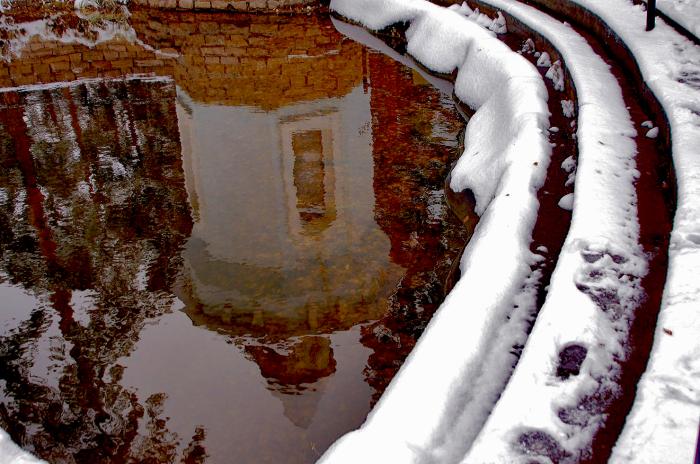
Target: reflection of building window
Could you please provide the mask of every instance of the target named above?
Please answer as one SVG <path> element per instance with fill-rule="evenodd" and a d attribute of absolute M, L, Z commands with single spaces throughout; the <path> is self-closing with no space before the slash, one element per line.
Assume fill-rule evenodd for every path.
<path fill-rule="evenodd" d="M 324 167 L 322 137 L 322 130 L 309 130 L 292 133 L 292 149 L 294 154 L 293 181 L 296 190 L 297 210 L 303 223 L 311 223 L 322 219 L 326 213 L 324 179 Z"/>
<path fill-rule="evenodd" d="M 287 209 L 291 235 L 317 236 L 327 229 L 336 219 L 335 190 L 335 168 L 333 160 L 339 149 L 338 142 L 334 135 L 340 132 L 338 114 L 334 111 L 321 111 L 305 114 L 299 114 L 280 120 L 280 131 L 282 146 L 282 160 L 288 209 Z"/>

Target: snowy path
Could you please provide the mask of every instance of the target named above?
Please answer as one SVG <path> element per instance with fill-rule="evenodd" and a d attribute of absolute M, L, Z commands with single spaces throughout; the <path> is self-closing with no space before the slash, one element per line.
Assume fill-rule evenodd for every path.
<path fill-rule="evenodd" d="M 646 14 L 642 7 L 632 5 L 630 0 L 575 0 L 583 9 L 583 14 L 574 12 L 574 16 L 583 17 L 588 10 L 614 36 L 628 47 L 640 69 L 641 76 L 662 105 L 670 124 L 673 161 L 677 178 L 678 200 L 669 249 L 668 275 L 654 337 L 654 343 L 645 373 L 638 383 L 634 406 L 628 416 L 624 428 L 610 459 L 611 463 L 663 463 L 692 462 L 696 449 L 700 411 L 700 315 L 698 311 L 700 288 L 697 277 L 700 272 L 700 160 L 698 153 L 700 139 L 700 47 L 687 39 L 661 20 L 657 20 L 656 27 L 651 33 L 644 30 Z M 698 28 L 697 13 L 700 6 L 697 2 L 663 1 L 659 4 L 664 11 L 671 3 L 687 7 L 687 26 Z M 572 13 L 568 3 L 549 0 L 535 0 L 534 3 L 563 14 Z"/>
<path fill-rule="evenodd" d="M 678 180 L 678 202 L 669 251 L 669 273 L 655 335 L 654 345 L 647 369 L 639 384 L 635 404 L 611 459 L 612 463 L 660 463 L 691 462 L 695 451 L 700 413 L 700 313 L 697 308 L 700 301 L 700 285 L 697 277 L 700 273 L 700 122 L 700 47 L 681 37 L 669 26 L 658 20 L 653 32 L 645 33 L 641 27 L 646 15 L 638 8 L 630 9 L 626 0 L 575 0 L 581 5 L 597 14 L 627 43 L 639 63 L 644 78 L 662 103 L 671 123 L 673 157 Z"/>

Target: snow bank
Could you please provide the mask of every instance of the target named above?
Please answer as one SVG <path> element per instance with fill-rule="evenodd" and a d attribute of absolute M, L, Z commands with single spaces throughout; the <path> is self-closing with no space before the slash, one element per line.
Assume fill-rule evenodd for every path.
<path fill-rule="evenodd" d="M 556 462 L 576 462 L 587 453 L 593 435 L 602 423 L 606 400 L 620 395 L 617 379 L 619 374 L 619 359 L 625 359 L 630 321 L 643 295 L 639 284 L 647 269 L 647 264 L 639 243 L 636 194 L 634 182 L 638 175 L 635 166 L 636 147 L 633 138 L 636 134 L 618 83 L 603 60 L 592 50 L 585 40 L 569 27 L 534 9 L 510 0 L 488 0 L 492 5 L 505 11 L 544 35 L 562 55 L 577 91 L 579 155 L 571 226 L 550 283 L 548 295 L 510 381 L 463 462 L 480 464 L 487 462 L 514 463 L 537 456 Z"/>
<path fill-rule="evenodd" d="M 455 94 L 476 111 L 466 128 L 465 151 L 452 172 L 452 189 L 457 190 L 470 189 L 474 194 L 481 219 L 461 261 L 462 277 L 436 314 L 417 345 L 362 427 L 340 439 L 322 458 L 320 462 L 454 462 L 462 456 L 483 423 L 510 373 L 515 357 L 510 351 L 526 337 L 526 321 L 535 304 L 534 284 L 540 275 L 530 269 L 543 257 L 530 253 L 529 247 L 538 207 L 536 192 L 543 182 L 551 153 L 546 134 L 549 126 L 546 88 L 535 67 L 495 38 L 494 33 L 463 17 L 471 12 L 445 9 L 421 0 L 332 0 L 331 9 L 372 29 L 380 29 L 398 21 L 411 23 L 406 33 L 409 53 L 424 65 L 437 72 L 450 73 L 456 69 Z"/>
<path fill-rule="evenodd" d="M 646 372 L 639 383 L 635 403 L 610 462 L 638 464 L 692 462 L 695 451 L 700 413 L 700 288 L 698 277 L 700 273 L 700 111 L 700 48 L 680 35 L 659 19 L 653 32 L 645 32 L 645 11 L 626 0 L 575 0 L 601 17 L 625 42 L 637 59 L 646 82 L 663 106 L 671 125 L 673 158 L 678 187 L 678 201 L 669 253 L 669 270 L 651 356 Z M 686 2 L 689 8 L 698 2 Z"/>
<path fill-rule="evenodd" d="M 29 453 L 23 450 L 13 443 L 8 434 L 4 430 L 0 429 L 0 464 L 43 464 L 47 463 L 34 457 Z"/>

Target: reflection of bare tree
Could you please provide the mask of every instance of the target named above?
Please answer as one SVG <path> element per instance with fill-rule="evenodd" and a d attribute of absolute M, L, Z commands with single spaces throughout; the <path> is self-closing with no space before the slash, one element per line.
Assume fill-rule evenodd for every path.
<path fill-rule="evenodd" d="M 0 187 L 4 193 L 0 206 L 0 265 L 5 279 L 28 290 L 43 302 L 18 328 L 0 338 L 0 369 L 1 389 L 0 423 L 19 444 L 54 462 L 171 462 L 178 453 L 181 439 L 169 431 L 161 410 L 165 395 L 153 395 L 142 404 L 135 392 L 121 386 L 122 368 L 117 361 L 131 352 L 145 324 L 170 310 L 172 298 L 167 291 L 179 266 L 177 254 L 192 227 L 184 189 L 174 106 L 174 86 L 167 84 L 143 84 L 135 81 L 110 84 L 89 84 L 66 89 L 23 94 L 5 93 L 0 104 Z M 58 371 L 45 380 L 32 373 L 32 365 L 48 343 Z M 202 446 L 205 431 L 197 429 L 182 460 L 199 463 L 206 454 Z M 92 307 L 84 314 L 76 314 L 72 300 L 77 295 L 88 295 Z M 138 428 L 145 420 L 145 431 Z"/>

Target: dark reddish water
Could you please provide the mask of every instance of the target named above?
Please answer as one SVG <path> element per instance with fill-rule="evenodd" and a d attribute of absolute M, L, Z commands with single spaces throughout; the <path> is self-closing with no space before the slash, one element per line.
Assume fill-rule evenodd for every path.
<path fill-rule="evenodd" d="M 444 295 L 444 282 L 468 232 L 447 210 L 442 191 L 462 125 L 449 96 L 429 85 L 419 73 L 341 36 L 327 18 L 195 14 L 136 11 L 117 35 L 100 42 L 101 20 L 62 16 L 45 23 L 43 38 L 33 37 L 11 20 L 4 25 L 2 52 L 11 58 L 0 69 L 0 233 L 0 424 L 19 445 L 54 463 L 132 462 L 311 463 L 340 435 L 358 426 L 405 358 Z M 60 42 L 65 31 L 78 31 L 92 46 Z M 96 79 L 65 84 L 81 77 Z"/>

